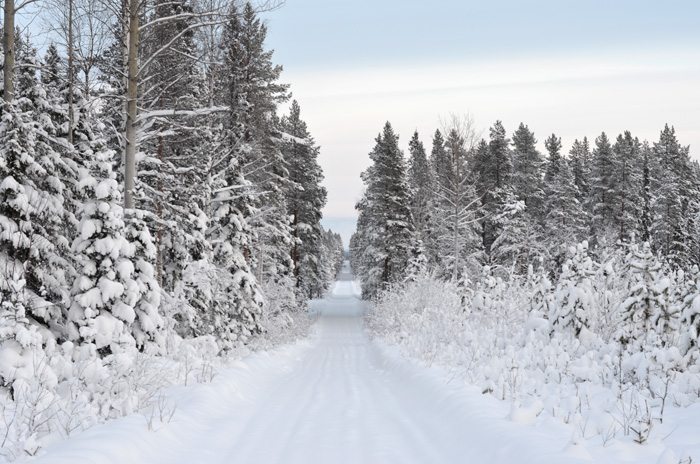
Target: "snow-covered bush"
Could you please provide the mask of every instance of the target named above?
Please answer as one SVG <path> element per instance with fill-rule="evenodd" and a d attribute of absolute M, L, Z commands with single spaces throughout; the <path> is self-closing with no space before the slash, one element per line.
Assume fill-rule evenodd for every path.
<path fill-rule="evenodd" d="M 556 287 L 552 287 L 543 270 L 523 277 L 497 278 L 487 266 L 473 280 L 472 288 L 467 291 L 460 285 L 425 274 L 383 293 L 368 317 L 368 328 L 375 338 L 399 347 L 403 353 L 428 365 L 435 364 L 447 370 L 446 381 L 457 378 L 499 398 L 512 401 L 516 410 L 527 404 L 542 403 L 540 414 L 548 415 L 579 427 L 586 438 L 598 437 L 606 443 L 613 439 L 644 440 L 655 437 L 651 424 L 661 422 L 669 408 L 689 405 L 699 400 L 700 380 L 697 354 L 697 326 L 690 324 L 667 324 L 650 318 L 649 329 L 661 335 L 661 327 L 672 328 L 673 336 L 656 336 L 653 343 L 646 338 L 632 349 L 612 333 L 634 334 L 629 324 L 642 319 L 627 319 L 643 300 L 640 284 L 652 275 L 645 271 L 620 271 L 632 265 L 644 270 L 636 253 L 630 253 L 626 262 L 615 262 L 619 255 L 611 256 L 601 265 L 588 258 L 586 243 L 573 248 Z M 700 299 L 697 295 L 697 268 L 693 279 L 687 279 L 682 291 L 675 290 L 681 277 L 658 270 L 654 283 L 658 289 L 658 304 L 685 309 L 669 309 L 668 314 L 683 312 L 685 320 L 695 322 Z M 680 346 L 675 341 L 682 335 L 683 341 Z"/>

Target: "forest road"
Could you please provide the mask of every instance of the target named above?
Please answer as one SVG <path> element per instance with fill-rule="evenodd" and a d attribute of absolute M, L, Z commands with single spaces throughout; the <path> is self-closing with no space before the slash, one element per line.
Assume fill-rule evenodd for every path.
<path fill-rule="evenodd" d="M 222 370 L 213 382 L 168 392 L 168 403 L 177 410 L 172 418 L 148 430 L 141 415 L 128 416 L 88 430 L 76 437 L 46 449 L 46 454 L 35 461 L 42 464 L 122 463 L 293 464 L 356 464 L 567 463 L 584 462 L 591 458 L 566 450 L 572 432 L 550 433 L 513 423 L 507 419 L 508 410 L 494 398 L 473 388 L 448 383 L 445 374 L 416 365 L 391 350 L 368 339 L 363 324 L 367 303 L 360 299 L 359 290 L 347 266 L 324 299 L 310 302 L 311 312 L 318 315 L 315 335 L 310 340 L 247 357 Z"/>

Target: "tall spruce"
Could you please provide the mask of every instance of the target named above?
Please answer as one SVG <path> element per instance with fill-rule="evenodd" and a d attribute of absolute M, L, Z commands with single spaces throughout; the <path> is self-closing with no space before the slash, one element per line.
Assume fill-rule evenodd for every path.
<path fill-rule="evenodd" d="M 306 298 L 320 297 L 326 287 L 326 283 L 322 271 L 321 243 L 323 235 L 320 223 L 322 215 L 321 211 L 326 202 L 326 190 L 321 184 L 323 177 L 322 171 L 318 162 L 319 148 L 310 134 L 305 123 L 301 118 L 301 109 L 296 99 L 291 106 L 289 115 L 282 118 L 281 128 L 286 137 L 282 150 L 289 174 L 289 178 L 293 185 L 286 193 L 287 214 L 291 217 L 293 241 L 290 248 L 295 285 L 299 294 Z"/>
<path fill-rule="evenodd" d="M 398 146 L 398 138 L 391 125 L 388 121 L 376 139 L 376 144 L 370 155 L 373 164 L 361 175 L 366 186 L 365 198 L 359 205 L 363 228 L 357 230 L 356 234 L 361 234 L 364 247 L 362 254 L 362 265 L 363 297 L 373 298 L 389 284 L 403 280 L 410 254 L 412 233 L 411 226 L 412 220 L 409 206 L 410 194 L 406 174 L 406 162 L 402 153 Z"/>
<path fill-rule="evenodd" d="M 409 143 L 408 179 L 411 195 L 410 205 L 413 222 L 412 227 L 415 234 L 415 239 L 426 251 L 428 261 L 435 265 L 436 257 L 436 247 L 432 230 L 433 222 L 436 218 L 435 209 L 436 182 L 433 164 L 429 162 L 423 142 L 419 138 L 418 132 L 415 131 Z"/>

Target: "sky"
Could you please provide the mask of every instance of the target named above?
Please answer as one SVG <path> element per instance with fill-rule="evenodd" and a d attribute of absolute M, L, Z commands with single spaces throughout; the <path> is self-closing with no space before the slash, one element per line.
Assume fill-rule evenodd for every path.
<path fill-rule="evenodd" d="M 552 132 L 561 137 L 566 153 L 574 140 L 586 136 L 592 141 L 604 130 L 611 138 L 626 130 L 643 140 L 655 141 L 666 123 L 674 126 L 681 144 L 691 145 L 691 155 L 698 160 L 700 148 L 700 2 L 696 0 L 606 0 L 528 0 L 473 1 L 355 0 L 347 3 L 324 0 L 288 0 L 280 9 L 264 15 L 268 23 L 267 47 L 275 50 L 273 61 L 284 66 L 283 81 L 291 84 L 293 96 L 301 106 L 302 116 L 321 149 L 320 161 L 329 198 L 323 214 L 327 219 L 356 217 L 355 204 L 362 194 L 360 174 L 370 163 L 368 155 L 386 120 L 391 122 L 406 154 L 411 135 L 416 129 L 429 151 L 434 132 L 450 114 L 470 115 L 485 136 L 495 120 L 501 120 L 511 136 L 522 121 L 534 132 L 544 153 L 543 141 Z"/>

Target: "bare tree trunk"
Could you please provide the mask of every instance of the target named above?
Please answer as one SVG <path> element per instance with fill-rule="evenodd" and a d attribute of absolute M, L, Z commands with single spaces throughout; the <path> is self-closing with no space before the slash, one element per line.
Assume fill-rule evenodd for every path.
<path fill-rule="evenodd" d="M 156 197 L 157 205 L 158 225 L 157 238 L 157 256 L 156 261 L 158 285 L 162 287 L 163 273 L 163 192 L 164 188 L 162 176 L 163 154 L 163 136 L 158 136 L 158 157 L 159 163 L 158 167 L 157 198 Z"/>
<path fill-rule="evenodd" d="M 125 209 L 133 209 L 135 205 L 134 197 L 135 179 L 136 128 L 138 87 L 138 57 L 139 35 L 139 17 L 138 12 L 139 0 L 130 0 L 128 11 L 128 38 L 127 45 L 128 49 L 127 64 L 127 102 L 125 127 L 126 145 L 124 161 L 125 166 L 124 175 Z"/>
<path fill-rule="evenodd" d="M 69 91 L 68 109 L 69 117 L 68 140 L 71 145 L 73 142 L 74 116 L 74 104 L 73 100 L 74 84 L 74 70 L 73 61 L 74 55 L 73 32 L 73 0 L 69 0 L 68 29 L 68 69 Z"/>
<path fill-rule="evenodd" d="M 258 268 L 258 283 L 263 286 L 264 256 L 265 258 L 264 249 L 264 237 L 260 242 L 260 254 Z"/>
<path fill-rule="evenodd" d="M 6 102 L 10 102 L 14 96 L 13 78 L 14 74 L 14 63 L 15 19 L 15 15 L 14 0 L 5 0 L 4 9 L 4 26 L 3 36 L 4 66 L 3 70 L 4 86 L 4 93 L 3 97 Z"/>
<path fill-rule="evenodd" d="M 460 192 L 461 182 L 459 151 L 461 147 L 453 146 L 453 157 L 456 169 L 455 184 L 455 196 L 454 201 L 455 205 L 454 224 L 454 257 L 453 276 L 453 280 L 456 281 L 460 270 L 459 267 L 460 261 L 459 238 L 460 231 L 459 228 L 461 200 Z"/>
<path fill-rule="evenodd" d="M 298 209 L 295 207 L 293 214 L 293 231 L 294 243 L 292 252 L 293 266 L 293 274 L 296 280 L 297 288 L 299 285 L 299 258 L 298 243 L 299 239 L 298 228 Z"/>

